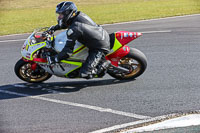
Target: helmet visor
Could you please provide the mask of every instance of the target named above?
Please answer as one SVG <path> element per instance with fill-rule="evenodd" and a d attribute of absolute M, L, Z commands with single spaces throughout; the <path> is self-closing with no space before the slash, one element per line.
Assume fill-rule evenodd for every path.
<path fill-rule="evenodd" d="M 58 20 L 62 20 L 64 17 L 64 15 L 60 13 L 56 13 L 57 22 Z"/>

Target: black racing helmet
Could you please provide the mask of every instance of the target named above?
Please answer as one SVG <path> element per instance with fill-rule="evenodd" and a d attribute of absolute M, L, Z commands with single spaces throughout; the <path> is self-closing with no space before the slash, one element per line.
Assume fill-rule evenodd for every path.
<path fill-rule="evenodd" d="M 76 5 L 72 2 L 65 1 L 60 3 L 59 3 L 56 8 L 57 19 L 59 26 L 64 28 L 67 27 L 67 26 L 72 18 L 74 17 L 74 12 L 75 14 L 77 13 L 77 9 Z"/>

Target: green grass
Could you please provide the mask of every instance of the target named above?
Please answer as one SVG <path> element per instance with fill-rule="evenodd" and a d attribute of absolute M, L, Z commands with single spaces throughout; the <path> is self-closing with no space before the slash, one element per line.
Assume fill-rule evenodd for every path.
<path fill-rule="evenodd" d="M 164 17 L 181 15 L 192 14 L 200 14 L 200 0 L 74 0 L 76 5 L 77 3 L 78 9 L 89 15 L 96 23 L 100 24 L 120 22 L 149 19 Z M 34 28 L 41 27 L 50 26 L 56 24 L 55 9 L 56 5 L 63 0 L 1 0 L 0 3 L 1 7 L 0 8 L 0 35 L 12 34 L 21 33 L 32 32 Z"/>

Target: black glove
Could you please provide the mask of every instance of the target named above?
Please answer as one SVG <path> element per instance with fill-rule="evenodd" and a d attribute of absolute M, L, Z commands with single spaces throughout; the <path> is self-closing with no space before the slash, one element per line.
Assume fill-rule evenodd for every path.
<path fill-rule="evenodd" d="M 51 64 L 49 65 L 54 64 L 59 62 L 57 55 L 55 56 L 48 56 L 47 58 L 48 64 Z"/>
<path fill-rule="evenodd" d="M 55 32 L 55 31 L 60 29 L 60 26 L 58 25 L 53 26 L 49 27 L 47 31 L 51 32 L 49 33 Z"/>
<path fill-rule="evenodd" d="M 55 30 L 54 31 L 55 27 L 56 26 L 52 26 L 49 28 L 48 29 L 46 32 L 50 33 L 51 35 Z"/>

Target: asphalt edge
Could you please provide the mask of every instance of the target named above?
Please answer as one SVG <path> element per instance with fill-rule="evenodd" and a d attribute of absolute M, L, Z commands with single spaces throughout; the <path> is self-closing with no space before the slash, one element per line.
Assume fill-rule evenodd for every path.
<path fill-rule="evenodd" d="M 140 127 L 142 127 L 158 123 L 166 120 L 170 120 L 171 119 L 180 117 L 189 115 L 194 114 L 200 114 L 200 110 L 195 110 L 197 111 L 192 111 L 184 113 L 183 112 L 181 113 L 176 113 L 162 116 L 154 117 L 155 118 L 150 118 L 148 122 L 143 123 L 136 125 L 135 124 L 132 128 L 131 126 L 126 128 L 127 129 L 122 129 L 117 131 L 116 129 L 116 132 L 124 132 L 128 130 Z"/>
<path fill-rule="evenodd" d="M 119 133 L 126 132 L 126 131 L 141 127 L 142 127 L 154 124 L 175 118 L 176 118 L 189 115 L 194 114 L 200 114 L 200 110 L 195 110 L 197 111 L 193 111 L 183 112 L 175 113 L 159 116 L 153 117 L 148 119 L 136 121 L 114 126 L 102 129 L 100 129 L 95 131 L 89 132 L 92 133 Z"/>

